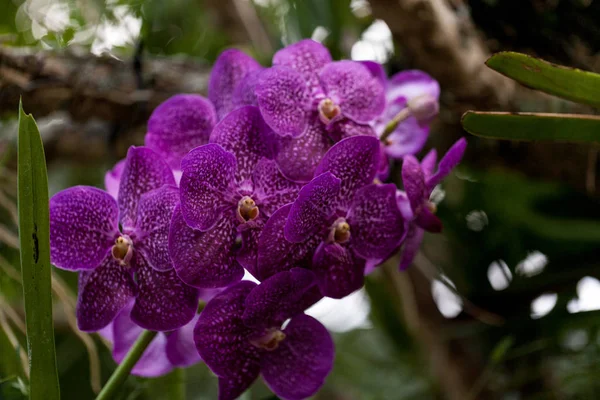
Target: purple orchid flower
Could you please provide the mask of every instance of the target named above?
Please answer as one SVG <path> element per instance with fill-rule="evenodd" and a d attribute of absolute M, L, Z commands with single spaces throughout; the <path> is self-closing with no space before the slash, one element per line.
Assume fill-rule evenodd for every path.
<path fill-rule="evenodd" d="M 258 107 L 246 106 L 235 110 L 226 116 L 214 129 L 209 144 L 192 150 L 182 161 L 183 173 L 180 186 L 181 205 L 174 212 L 169 237 L 169 250 L 179 277 L 189 285 L 201 288 L 222 287 L 240 280 L 245 268 L 255 275 L 257 243 L 259 233 L 268 218 L 281 206 L 291 202 L 296 198 L 301 184 L 286 179 L 279 171 L 273 158 L 273 150 L 270 146 L 272 132 L 262 119 Z"/>
<path fill-rule="evenodd" d="M 263 230 L 258 243 L 258 255 L 257 276 L 263 279 L 276 273 L 297 266 L 309 268 L 315 272 L 322 295 L 335 298 L 341 298 L 360 288 L 364 280 L 365 259 L 384 259 L 400 244 L 406 232 L 405 221 L 396 204 L 396 189 L 393 184 L 377 185 L 372 183 L 378 169 L 380 157 L 380 146 L 377 138 L 366 136 L 356 136 L 340 141 L 329 150 L 317 168 L 316 177 L 301 189 L 297 199 L 293 204 L 283 207 L 273 214 Z"/>
<path fill-rule="evenodd" d="M 256 99 L 254 93 L 254 89 L 258 81 L 258 76 L 262 69 L 261 65 L 251 57 L 236 49 L 230 49 L 221 53 L 216 61 L 210 76 L 208 88 L 208 97 L 215 106 L 219 120 L 223 119 L 227 114 L 237 108 L 247 105 L 256 105 Z"/>
<path fill-rule="evenodd" d="M 208 143 L 211 131 L 216 123 L 216 114 L 212 103 L 200 95 L 190 94 L 179 94 L 172 97 L 160 104 L 153 112 L 148 121 L 148 130 L 145 137 L 145 145 L 160 155 L 174 171 L 180 169 L 181 159 L 192 149 L 201 145 Z"/>
<path fill-rule="evenodd" d="M 79 328 L 84 331 L 97 331 L 111 322 L 123 307 L 135 298 L 131 317 L 140 326 L 148 329 L 165 331 L 175 329 L 190 321 L 197 308 L 198 294 L 196 289 L 189 287 L 178 279 L 167 253 L 168 227 L 173 210 L 179 201 L 179 194 L 170 168 L 156 153 L 145 147 L 131 147 L 123 166 L 117 201 L 108 193 L 94 187 L 78 186 L 61 191 L 50 199 L 50 230 L 51 260 L 58 268 L 80 271 L 77 316 Z"/>
<path fill-rule="evenodd" d="M 202 359 L 219 378 L 219 400 L 233 400 L 243 393 L 261 373 L 267 384 L 277 396 L 289 400 L 304 399 L 314 394 L 322 385 L 332 367 L 334 356 L 334 344 L 326 328 L 314 318 L 303 314 L 304 310 L 314 303 L 321 297 L 314 282 L 314 276 L 310 271 L 298 268 L 277 274 L 258 285 L 248 281 L 240 282 L 228 288 L 209 302 L 201 314 L 194 332 L 195 344 Z"/>
<path fill-rule="evenodd" d="M 305 134 L 317 116 L 325 126 L 344 118 L 359 124 L 368 124 L 384 111 L 385 103 L 384 89 L 379 79 L 371 75 L 370 70 L 359 62 L 347 61 L 332 62 L 330 54 L 326 48 L 313 40 L 307 39 L 286 47 L 276 53 L 273 59 L 273 67 L 261 73 L 255 91 L 258 105 L 265 120 L 276 133 L 285 136 L 298 137 Z"/>
<path fill-rule="evenodd" d="M 405 156 L 402 168 L 402 176 L 407 199 L 410 204 L 413 215 L 401 256 L 400 265 L 400 270 L 406 269 L 412 262 L 422 242 L 424 231 L 439 233 L 442 229 L 442 224 L 438 217 L 434 214 L 437 207 L 429 199 L 433 190 L 460 162 L 466 149 L 467 143 L 465 139 L 461 138 L 452 146 L 440 161 L 436 172 L 437 154 L 435 150 L 430 151 L 423 159 L 421 163 L 414 157 L 410 155 Z M 400 197 L 399 201 L 404 200 Z"/>

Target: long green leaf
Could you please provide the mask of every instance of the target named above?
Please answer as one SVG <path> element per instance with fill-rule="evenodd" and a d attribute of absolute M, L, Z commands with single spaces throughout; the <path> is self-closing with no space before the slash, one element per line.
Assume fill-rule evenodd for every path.
<path fill-rule="evenodd" d="M 514 52 L 500 52 L 490 57 L 486 62 L 487 66 L 525 86 L 576 102 L 600 107 L 600 75 L 595 73 L 553 64 L 546 61 L 523 54 Z"/>
<path fill-rule="evenodd" d="M 170 400 L 185 400 L 185 369 L 177 368 L 171 372 L 163 376 L 148 380 L 148 388 L 147 393 L 148 399 L 155 400 L 169 399 Z"/>
<path fill-rule="evenodd" d="M 48 183 L 43 144 L 33 116 L 25 114 L 20 102 L 19 111 L 18 156 L 18 198 L 19 232 L 21 264 L 26 318 L 27 340 L 30 368 L 30 400 L 58 400 L 60 397 L 55 352 L 55 346 L 52 315 L 51 277 L 49 233 Z"/>
<path fill-rule="evenodd" d="M 481 112 L 467 111 L 462 118 L 463 129 L 474 135 L 492 139 L 520 140 L 525 141 L 541 140 L 580 143 L 600 143 L 600 117 L 589 115 L 561 114 L 531 113 Z"/>

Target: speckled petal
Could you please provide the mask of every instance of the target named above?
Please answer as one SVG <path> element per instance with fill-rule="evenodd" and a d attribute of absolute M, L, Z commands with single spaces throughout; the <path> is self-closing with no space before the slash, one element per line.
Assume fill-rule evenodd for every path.
<path fill-rule="evenodd" d="M 145 145 L 153 150 L 158 154 L 174 169 L 179 169 L 181 160 L 191 149 L 207 143 L 213 128 L 217 121 L 216 113 L 211 102 L 199 95 L 193 94 L 178 94 L 161 103 L 152 113 L 148 122 L 148 130 L 145 137 Z"/>
<path fill-rule="evenodd" d="M 161 156 L 152 150 L 146 147 L 136 147 L 132 146 L 129 149 L 120 182 L 118 200 L 120 214 L 119 218 L 123 226 L 127 228 L 134 228 L 134 224 L 137 214 L 137 208 L 140 197 L 145 193 L 158 188 L 164 185 L 176 185 L 171 169 Z"/>
<path fill-rule="evenodd" d="M 349 205 L 356 190 L 368 184 L 372 183 L 376 175 L 380 165 L 380 143 L 376 138 L 368 136 L 356 136 L 342 140 L 332 147 L 325 155 L 321 161 L 315 172 L 315 176 L 319 175 L 325 172 L 329 172 L 341 180 L 340 199 L 341 204 Z"/>
<path fill-rule="evenodd" d="M 289 271 L 280 272 L 265 280 L 250 292 L 245 302 L 245 310 L 243 316 L 243 320 L 246 325 L 259 330 L 281 325 L 285 321 L 302 313 L 322 298 L 316 283 L 314 273 L 306 269 L 295 268 Z"/>
<path fill-rule="evenodd" d="M 297 137 L 304 134 L 308 126 L 312 99 L 305 78 L 294 70 L 284 67 L 273 67 L 261 73 L 255 92 L 260 111 L 267 124 L 279 135 Z"/>
<path fill-rule="evenodd" d="M 364 282 L 365 260 L 358 257 L 354 254 L 351 248 L 346 245 L 341 245 L 336 243 L 328 244 L 323 242 L 316 250 L 313 257 L 313 265 L 312 269 L 315 273 L 321 293 L 325 296 L 340 299 L 361 288 Z"/>
<path fill-rule="evenodd" d="M 238 182 L 251 178 L 254 169 L 259 160 L 264 157 L 272 160 L 274 153 L 274 144 L 271 140 L 274 136 L 271 130 L 266 124 L 263 119 L 258 108 L 253 106 L 246 106 L 233 111 L 224 118 L 214 129 L 211 135 L 210 142 L 220 145 L 227 151 L 233 154 L 237 162 L 237 168 L 236 177 Z"/>
<path fill-rule="evenodd" d="M 261 361 L 261 368 L 264 379 L 268 385 L 276 395 L 287 400 L 301 400 L 310 397 L 320 389 L 333 366 L 335 352 L 333 340 L 325 327 L 315 319 L 307 315 L 301 315 L 293 318 L 284 330 L 286 337 L 274 351 L 265 353 Z"/>
<path fill-rule="evenodd" d="M 384 259 L 391 254 L 394 249 L 399 246 L 406 233 L 406 223 L 397 205 L 396 196 L 396 188 L 394 184 L 377 185 L 372 184 L 359 189 L 356 194 L 348 215 L 348 222 L 351 228 L 351 239 L 355 250 L 358 255 L 366 259 Z"/>
<path fill-rule="evenodd" d="M 307 85 L 313 93 L 320 90 L 319 83 L 318 74 L 323 67 L 332 61 L 331 55 L 326 47 L 316 41 L 309 39 L 305 39 L 291 45 L 287 46 L 276 53 L 273 58 L 273 66 L 283 66 L 291 68 L 301 74 L 305 80 Z"/>
<path fill-rule="evenodd" d="M 260 371 L 259 356 L 259 350 L 248 340 L 253 331 L 245 326 L 242 321 L 245 299 L 256 284 L 249 281 L 242 281 L 228 288 L 213 298 L 206 306 L 201 314 L 194 330 L 194 341 L 199 354 L 206 364 L 219 378 L 219 400 L 233 400 L 246 390 L 258 376 Z"/>
<path fill-rule="evenodd" d="M 386 92 L 387 101 L 405 100 L 405 101 L 424 95 L 428 95 L 438 100 L 440 93 L 440 88 L 438 82 L 424 72 L 417 70 L 406 70 L 396 74 L 389 79 Z"/>
<path fill-rule="evenodd" d="M 259 80 L 259 77 L 263 70 L 259 69 L 251 72 L 247 74 L 244 78 L 237 86 L 234 92 L 232 101 L 233 103 L 233 109 L 249 105 L 258 106 L 255 91 L 257 85 Z"/>
<path fill-rule="evenodd" d="M 107 326 L 132 299 L 136 292 L 131 270 L 127 267 L 123 267 L 109 255 L 105 259 L 101 265 L 93 271 L 82 271 L 79 276 L 78 300 L 76 312 L 78 328 L 83 331 L 90 332 L 97 331 Z"/>
<path fill-rule="evenodd" d="M 236 237 L 236 231 L 233 214 L 223 218 L 210 230 L 203 232 L 190 228 L 183 218 L 179 206 L 174 211 L 169 234 L 169 253 L 178 276 L 189 285 L 200 288 L 212 288 L 223 287 L 240 280 L 244 273 L 243 268 L 236 262 L 233 248 Z"/>
<path fill-rule="evenodd" d="M 387 75 L 383 67 L 380 63 L 373 61 L 366 60 L 364 61 L 358 61 L 368 69 L 372 76 L 377 78 L 385 88 L 387 85 Z"/>
<path fill-rule="evenodd" d="M 199 363 L 201 359 L 196 349 L 193 338 L 193 331 L 199 317 L 197 313 L 196 316 L 187 324 L 169 334 L 167 338 L 166 349 L 166 355 L 172 365 L 178 367 L 187 367 Z"/>
<path fill-rule="evenodd" d="M 95 268 L 100 264 L 110 250 L 118 234 L 118 207 L 116 201 L 107 193 L 96 188 L 84 186 L 77 186 L 62 191 L 53 196 L 49 201 L 51 259 L 52 263 L 60 268 L 70 270 L 87 270 Z"/>
<path fill-rule="evenodd" d="M 288 179 L 283 176 L 278 167 L 276 162 L 272 160 L 262 159 L 257 165 L 253 173 L 254 193 L 255 199 L 261 213 L 266 216 L 270 216 L 278 209 L 284 205 L 292 202 L 296 199 L 301 188 L 302 184 Z"/>
<path fill-rule="evenodd" d="M 384 88 L 379 78 L 373 76 L 367 68 L 359 62 L 351 61 L 339 61 L 331 63 L 324 67 L 320 73 L 320 78 L 321 84 L 327 96 L 340 106 L 343 115 L 359 123 L 368 123 L 372 121 L 384 111 L 386 102 Z"/>
<path fill-rule="evenodd" d="M 399 267 L 400 271 L 407 269 L 412 263 L 415 257 L 418 252 L 422 242 L 424 233 L 424 230 L 413 224 L 411 224 L 408 231 L 402 251 L 401 251 Z"/>
<path fill-rule="evenodd" d="M 440 161 L 437 172 L 430 177 L 427 181 L 427 186 L 430 191 L 446 177 L 460 162 L 466 150 L 467 142 L 465 138 L 461 138 L 451 147 Z"/>
<path fill-rule="evenodd" d="M 424 178 L 427 180 L 432 176 L 435 170 L 437 163 L 437 152 L 435 149 L 431 149 L 423 158 L 421 161 L 421 168 L 424 174 Z"/>
<path fill-rule="evenodd" d="M 180 184 L 180 191 L 181 209 L 186 222 L 190 227 L 204 231 L 212 229 L 217 222 L 223 218 L 223 214 L 235 206 L 228 199 L 230 187 L 234 178 L 237 166 L 234 155 L 227 151 L 217 144 L 209 144 L 193 149 L 182 161 L 182 176 Z"/>
<path fill-rule="evenodd" d="M 336 142 L 338 142 L 346 138 L 354 136 L 368 136 L 377 137 L 376 133 L 373 128 L 369 125 L 365 124 L 360 124 L 346 118 L 342 118 L 335 121 L 330 124 L 327 129 L 330 137 Z"/>
<path fill-rule="evenodd" d="M 135 258 L 138 289 L 135 303 L 131 313 L 131 319 L 140 326 L 148 330 L 167 331 L 179 328 L 189 322 L 194 316 L 198 307 L 199 293 L 197 289 L 186 285 L 179 278 L 173 269 L 166 271 L 157 271 L 148 265 L 147 261 L 139 253 Z"/>
<path fill-rule="evenodd" d="M 264 227 L 261 233 L 258 244 L 258 253 L 257 270 L 255 275 L 257 279 L 264 280 L 279 272 L 289 270 L 294 267 L 310 267 L 312 259 L 312 253 L 320 241 L 319 235 L 314 235 L 306 241 L 299 243 L 292 243 L 286 240 L 284 236 L 284 228 L 292 204 L 288 204 L 275 212 L 268 221 Z"/>
<path fill-rule="evenodd" d="M 310 118 L 310 123 L 305 133 L 299 137 L 281 137 L 278 144 L 278 151 L 275 158 L 282 173 L 291 180 L 307 182 L 313 178 L 314 172 L 317 166 L 329 148 L 333 145 L 333 141 L 329 137 L 324 125 L 318 118 L 317 114 L 314 112 Z"/>
<path fill-rule="evenodd" d="M 173 211 L 179 202 L 179 191 L 177 187 L 166 185 L 160 188 L 144 194 L 141 198 L 139 203 L 134 246 L 139 251 L 143 253 L 145 258 L 153 268 L 160 271 L 164 271 L 172 268 L 172 263 L 168 253 L 168 237 L 170 224 Z"/>
<path fill-rule="evenodd" d="M 428 195 L 423 172 L 420 164 L 415 157 L 409 155 L 404 158 L 404 161 L 402 167 L 402 178 L 405 191 L 410 203 L 412 210 L 417 214 L 422 207 L 424 202 L 428 200 Z"/>
<path fill-rule="evenodd" d="M 230 49 L 222 52 L 215 62 L 210 76 L 208 88 L 208 98 L 215 106 L 218 118 L 221 119 L 228 113 L 233 110 L 234 94 L 237 87 L 246 77 L 250 72 L 258 70 L 262 68 L 253 58 L 236 49 Z"/>
<path fill-rule="evenodd" d="M 105 190 L 116 200 L 118 197 L 119 187 L 122 174 L 125 164 L 125 158 L 116 163 L 114 167 L 110 170 L 106 172 L 104 180 Z"/>
<path fill-rule="evenodd" d="M 341 181 L 330 172 L 325 172 L 312 180 L 300 190 L 297 200 L 292 204 L 284 230 L 285 239 L 293 243 L 299 243 L 320 232 L 333 214 L 337 208 L 338 204 L 337 200 L 339 196 Z"/>
<path fill-rule="evenodd" d="M 236 259 L 240 265 L 254 276 L 256 276 L 257 272 L 258 243 L 260 235 L 267 219 L 267 218 L 263 216 L 254 221 L 242 225 L 238 228 L 239 232 L 238 239 L 241 238 L 241 245 L 236 254 Z"/>

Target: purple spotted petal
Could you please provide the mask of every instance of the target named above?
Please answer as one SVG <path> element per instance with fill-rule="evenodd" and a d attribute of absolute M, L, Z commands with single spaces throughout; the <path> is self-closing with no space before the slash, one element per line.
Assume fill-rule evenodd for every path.
<path fill-rule="evenodd" d="M 223 287 L 240 280 L 244 273 L 243 269 L 235 260 L 235 255 L 232 249 L 236 238 L 236 232 L 233 215 L 221 219 L 211 230 L 203 232 L 190 228 L 183 218 L 180 207 L 176 207 L 172 218 L 169 236 L 169 253 L 178 276 L 189 285 L 200 288 L 212 288 Z"/>
<path fill-rule="evenodd" d="M 109 255 L 100 266 L 92 271 L 81 271 L 79 277 L 78 299 L 76 313 L 78 326 L 80 330 L 88 332 L 98 331 L 110 323 L 117 315 L 133 298 L 136 292 L 131 269 L 122 266 Z"/>
<path fill-rule="evenodd" d="M 314 273 L 306 269 L 295 268 L 290 271 L 281 272 L 265 280 L 250 292 L 245 302 L 245 310 L 243 316 L 243 320 L 246 325 L 259 330 L 281 325 L 285 321 L 302 313 L 308 308 L 322 298 L 316 283 Z"/>
<path fill-rule="evenodd" d="M 183 173 L 180 184 L 181 209 L 186 222 L 190 227 L 204 231 L 212 229 L 217 222 L 223 218 L 224 213 L 234 207 L 228 199 L 230 186 L 234 178 L 236 170 L 236 161 L 234 156 L 217 144 L 208 144 L 192 150 L 182 161 L 182 169 Z"/>
<path fill-rule="evenodd" d="M 349 204 L 356 190 L 363 186 L 372 183 L 376 175 L 380 165 L 380 143 L 376 138 L 367 136 L 356 136 L 342 140 L 332 147 L 325 155 L 321 161 L 315 172 L 315 177 L 325 172 L 329 172 L 341 180 L 340 199 L 341 203 L 345 205 Z"/>
<path fill-rule="evenodd" d="M 172 268 L 172 263 L 168 253 L 168 237 L 171 218 L 174 210 L 179 201 L 179 191 L 177 187 L 166 185 L 160 188 L 144 194 L 140 199 L 136 224 L 135 245 L 137 250 L 143 253 L 144 257 L 153 268 L 160 271 L 164 271 Z"/>
<path fill-rule="evenodd" d="M 419 152 L 425 144 L 429 135 L 429 126 L 421 126 L 414 117 L 408 117 L 406 120 L 402 121 L 390 136 L 386 139 L 385 148 L 386 154 L 395 159 L 401 159 L 407 155 L 413 155 Z"/>
<path fill-rule="evenodd" d="M 356 194 L 348 215 L 348 222 L 351 228 L 351 239 L 356 253 L 366 259 L 385 259 L 400 244 L 406 233 L 405 220 L 397 206 L 396 195 L 396 188 L 394 184 L 378 185 L 372 184 L 359 189 Z"/>
<path fill-rule="evenodd" d="M 274 351 L 265 353 L 261 361 L 261 371 L 266 382 L 275 394 L 282 398 L 289 400 L 301 400 L 309 397 L 316 393 L 323 384 L 333 365 L 335 349 L 332 339 L 326 328 L 314 318 L 306 315 L 301 315 L 291 319 L 284 331 L 286 337 Z"/>
<path fill-rule="evenodd" d="M 440 219 L 435 215 L 427 208 L 423 207 L 417 215 L 415 221 L 416 224 L 427 231 L 434 233 L 440 233 L 442 230 L 442 223 Z"/>
<path fill-rule="evenodd" d="M 241 225 L 239 229 L 239 237 L 241 237 L 242 243 L 236 255 L 236 259 L 240 265 L 254 276 L 256 276 L 257 272 L 258 240 L 265 224 L 266 218 L 258 218 L 258 219 Z"/>
<path fill-rule="evenodd" d="M 461 138 L 451 147 L 440 161 L 437 172 L 430 177 L 427 181 L 427 186 L 430 191 L 446 177 L 461 161 L 467 146 L 467 142 L 465 138 Z"/>
<path fill-rule="evenodd" d="M 291 180 L 307 182 L 313 178 L 314 172 L 317 166 L 327 151 L 333 144 L 332 140 L 329 137 L 324 125 L 318 118 L 317 113 L 312 113 L 310 119 L 310 123 L 305 133 L 301 136 L 296 138 L 290 137 L 282 137 L 279 141 L 278 151 L 276 156 L 276 160 L 282 173 Z"/>
<path fill-rule="evenodd" d="M 210 142 L 220 145 L 227 151 L 233 154 L 237 162 L 237 166 L 236 177 L 239 182 L 251 178 L 254 169 L 256 165 L 261 158 L 273 159 L 273 153 L 272 132 L 263 119 L 258 108 L 253 106 L 246 106 L 235 110 L 228 114 L 214 129 L 211 135 Z"/>
<path fill-rule="evenodd" d="M 262 68 L 251 72 L 247 74 L 243 80 L 238 84 L 234 92 L 232 101 L 233 103 L 234 109 L 244 106 L 250 105 L 254 106 L 258 106 L 256 98 L 255 90 L 258 83 L 260 74 L 262 73 Z"/>
<path fill-rule="evenodd" d="M 198 307 L 198 300 L 199 294 L 197 289 L 186 285 L 179 278 L 173 269 L 166 271 L 157 271 L 148 265 L 147 261 L 138 253 L 135 260 L 138 289 L 135 303 L 131 313 L 131 319 L 140 326 L 148 330 L 167 331 L 179 328 L 189 322 L 194 316 Z"/>
<path fill-rule="evenodd" d="M 400 259 L 399 268 L 401 271 L 407 269 L 412 263 L 415 257 L 418 252 L 423 239 L 424 232 L 425 231 L 412 223 L 409 228 L 401 254 Z"/>
<path fill-rule="evenodd" d="M 196 364 L 201 361 L 201 359 L 196 349 L 193 338 L 193 331 L 199 317 L 198 313 L 191 321 L 182 327 L 174 331 L 168 336 L 166 346 L 166 354 L 171 364 L 177 367 L 187 367 Z"/>
<path fill-rule="evenodd" d="M 423 95 L 428 95 L 438 100 L 440 93 L 440 88 L 438 82 L 424 72 L 416 70 L 407 70 L 394 75 L 390 79 L 387 86 L 386 95 L 388 101 L 395 101 L 401 99 L 407 101 Z"/>
<path fill-rule="evenodd" d="M 249 340 L 252 331 L 242 323 L 245 299 L 256 284 L 249 281 L 242 281 L 228 288 L 213 298 L 206 306 L 200 315 L 194 331 L 194 341 L 200 356 L 207 365 L 219 378 L 219 400 L 233 400 L 246 390 L 259 375 L 260 369 L 258 348 L 251 344 Z"/>
<path fill-rule="evenodd" d="M 293 243 L 299 243 L 318 233 L 328 221 L 335 211 L 338 205 L 337 199 L 339 198 L 341 181 L 330 172 L 325 172 L 315 178 L 301 189 L 297 199 L 293 204 L 290 210 L 284 231 L 285 239 Z"/>
<path fill-rule="evenodd" d="M 120 214 L 119 218 L 123 226 L 127 228 L 134 228 L 134 224 L 137 214 L 137 208 L 140 197 L 145 193 L 158 188 L 164 185 L 176 185 L 172 172 L 168 164 L 154 151 L 146 147 L 137 147 L 131 146 L 128 152 L 120 182 L 118 200 Z"/>
<path fill-rule="evenodd" d="M 351 61 L 337 61 L 329 64 L 322 69 L 320 73 L 320 81 L 327 96 L 340 106 L 343 115 L 359 123 L 368 123 L 372 121 L 384 111 L 386 102 L 384 88 L 382 84 L 378 78 L 373 76 L 368 69 L 359 62 Z"/>
<path fill-rule="evenodd" d="M 134 375 L 145 377 L 155 377 L 163 375 L 171 371 L 174 367 L 168 359 L 166 353 L 167 337 L 163 334 L 159 332 L 148 346 L 139 360 L 135 365 L 131 372 Z M 122 310 L 113 322 L 114 341 L 113 348 L 113 357 L 117 363 L 121 363 L 139 336 L 143 333 L 144 329 L 135 324 L 130 318 L 130 314 L 132 307 L 132 303 Z"/>
<path fill-rule="evenodd" d="M 260 280 L 264 280 L 279 272 L 289 270 L 296 266 L 301 267 L 310 267 L 312 259 L 312 253 L 320 241 L 320 238 L 316 235 L 301 243 L 292 243 L 286 240 L 284 236 L 284 229 L 291 206 L 290 203 L 275 212 L 268 221 L 261 233 L 258 244 L 258 254 L 257 269 L 255 277 Z"/>
<path fill-rule="evenodd" d="M 258 105 L 266 123 L 279 135 L 297 137 L 305 133 L 309 123 L 311 103 L 312 99 L 305 78 L 294 70 L 284 67 L 273 67 L 262 72 L 255 90 Z"/>
<path fill-rule="evenodd" d="M 270 216 L 278 209 L 284 205 L 292 202 L 296 199 L 301 188 L 302 184 L 290 180 L 284 177 L 280 171 L 276 162 L 272 160 L 262 159 L 257 165 L 254 171 L 253 178 L 255 199 L 259 208 L 260 212 L 266 216 Z"/>
<path fill-rule="evenodd" d="M 318 74 L 323 67 L 332 61 L 331 55 L 325 46 L 311 39 L 304 39 L 294 44 L 287 46 L 276 53 L 273 58 L 273 65 L 288 67 L 296 71 L 301 74 L 307 85 L 312 93 L 320 91 Z"/>
<path fill-rule="evenodd" d="M 361 259 L 355 255 L 350 247 L 341 245 L 336 243 L 328 244 L 323 242 L 316 250 L 313 257 L 313 265 L 312 269 L 317 277 L 317 282 L 321 291 L 324 296 L 335 298 L 342 298 L 361 288 L 364 282 L 365 260 Z"/>
<path fill-rule="evenodd" d="M 421 161 L 421 166 L 425 179 L 427 180 L 434 174 L 437 163 L 437 152 L 434 148 L 425 155 Z"/>
<path fill-rule="evenodd" d="M 125 160 L 123 159 L 116 163 L 114 167 L 105 174 L 104 182 L 106 191 L 116 200 L 118 197 L 119 188 L 121 176 L 125 165 Z"/>
<path fill-rule="evenodd" d="M 230 49 L 221 53 L 214 65 L 210 76 L 208 90 L 208 98 L 215 106 L 218 118 L 221 119 L 228 113 L 234 109 L 234 93 L 237 87 L 245 78 L 250 72 L 258 70 L 262 68 L 253 58 L 236 49 Z"/>
<path fill-rule="evenodd" d="M 118 206 L 114 199 L 107 193 L 96 188 L 84 186 L 77 186 L 62 191 L 53 196 L 49 201 L 51 260 L 57 267 L 69 270 L 88 270 L 96 268 L 102 261 L 110 250 L 118 234 Z"/>
<path fill-rule="evenodd" d="M 217 121 L 216 114 L 212 103 L 200 95 L 190 94 L 178 94 L 161 103 L 153 112 L 148 122 L 148 131 L 145 137 L 145 145 L 153 150 L 158 154 L 174 169 L 179 169 L 181 160 L 191 149 L 207 143 L 213 128 Z"/>
<path fill-rule="evenodd" d="M 342 118 L 332 122 L 328 128 L 329 134 L 332 139 L 337 142 L 346 138 L 354 136 L 368 136 L 377 137 L 377 136 L 374 130 L 370 125 L 357 123 L 351 120 L 346 118 Z"/>
<path fill-rule="evenodd" d="M 416 212 L 421 209 L 423 202 L 428 200 L 428 195 L 423 172 L 419 163 L 415 157 L 409 155 L 404 158 L 404 161 L 402 167 L 402 178 L 404 187 L 412 209 Z"/>

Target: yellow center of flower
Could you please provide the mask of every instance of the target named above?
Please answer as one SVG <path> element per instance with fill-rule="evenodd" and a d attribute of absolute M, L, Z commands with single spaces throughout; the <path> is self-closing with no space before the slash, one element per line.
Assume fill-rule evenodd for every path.
<path fill-rule="evenodd" d="M 126 235 L 122 235 L 117 238 L 111 250 L 112 255 L 114 259 L 118 261 L 123 266 L 128 265 L 130 261 L 133 254 L 133 248 L 131 239 Z"/>
<path fill-rule="evenodd" d="M 242 222 L 247 222 L 256 219 L 259 215 L 259 209 L 255 202 L 252 198 L 248 196 L 243 196 L 238 203 L 237 212 L 238 219 Z"/>
<path fill-rule="evenodd" d="M 434 203 L 430 201 L 428 201 L 425 203 L 425 207 L 433 214 L 435 214 L 437 211 L 437 205 Z"/>
<path fill-rule="evenodd" d="M 350 226 L 347 221 L 343 218 L 339 218 L 339 219 L 335 221 L 331 228 L 330 234 L 329 236 L 330 242 L 340 243 L 344 243 L 348 241 L 351 237 Z"/>
<path fill-rule="evenodd" d="M 251 340 L 252 344 L 257 347 L 268 351 L 272 351 L 276 349 L 281 341 L 285 339 L 286 335 L 281 330 L 276 328 L 271 328 L 266 334 L 259 338 L 255 340 Z"/>
<path fill-rule="evenodd" d="M 326 98 L 321 100 L 318 106 L 319 114 L 320 118 L 323 122 L 327 124 L 333 119 L 341 114 L 341 110 L 339 106 L 334 103 L 330 98 Z"/>

